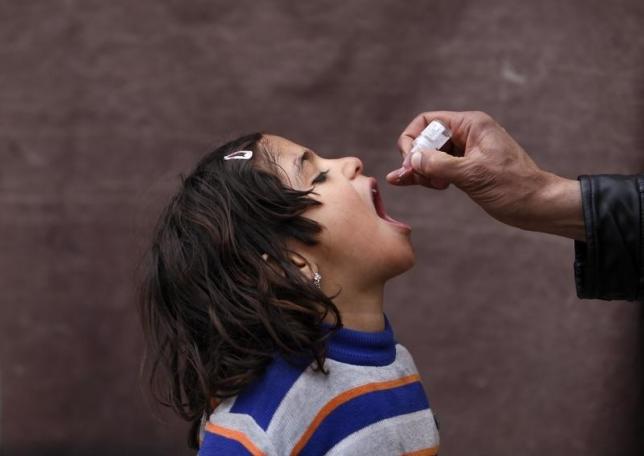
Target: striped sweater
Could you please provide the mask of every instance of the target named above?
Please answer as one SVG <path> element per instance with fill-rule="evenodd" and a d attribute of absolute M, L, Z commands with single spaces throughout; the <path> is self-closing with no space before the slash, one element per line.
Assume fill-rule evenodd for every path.
<path fill-rule="evenodd" d="M 342 328 L 328 340 L 326 367 L 329 371 L 329 375 L 313 370 L 312 365 L 293 365 L 278 357 L 269 366 L 265 374 L 235 397 L 222 401 L 206 422 L 199 456 L 230 455 L 437 455 L 439 440 L 436 424 L 412 357 L 402 345 L 396 343 L 390 324 L 385 317 L 385 329 L 381 332 L 363 332 Z"/>

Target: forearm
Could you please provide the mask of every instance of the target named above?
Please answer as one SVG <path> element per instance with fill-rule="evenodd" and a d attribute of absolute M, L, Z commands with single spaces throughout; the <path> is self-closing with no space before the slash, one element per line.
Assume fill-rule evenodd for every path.
<path fill-rule="evenodd" d="M 529 230 L 557 235 L 584 242 L 586 238 L 581 195 L 580 181 L 568 179 L 546 172 L 543 177 L 544 185 L 535 193 L 533 201 L 529 203 L 531 207 L 531 222 L 524 228 Z"/>
<path fill-rule="evenodd" d="M 644 295 L 644 268 L 642 264 L 644 235 L 642 224 L 644 217 L 644 176 L 624 176 L 610 175 L 582 176 L 577 180 L 566 179 L 544 171 L 535 178 L 540 183 L 539 190 L 534 192 L 534 196 L 526 201 L 525 208 L 527 222 L 521 227 L 529 230 L 559 235 L 575 240 L 575 279 L 579 298 L 641 300 Z"/>

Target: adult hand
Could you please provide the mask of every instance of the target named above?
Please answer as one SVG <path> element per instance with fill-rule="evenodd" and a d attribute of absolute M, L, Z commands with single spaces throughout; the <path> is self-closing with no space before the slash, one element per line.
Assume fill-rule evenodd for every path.
<path fill-rule="evenodd" d="M 387 174 L 387 181 L 394 185 L 423 185 L 431 188 L 444 189 L 451 183 L 466 193 L 490 215 L 503 223 L 528 230 L 556 234 L 580 240 L 585 240 L 581 203 L 581 193 L 578 181 L 563 178 L 540 169 L 519 144 L 490 116 L 481 112 L 459 112 L 438 111 L 421 113 L 405 129 L 399 139 L 398 146 L 404 159 L 402 168 Z M 409 155 L 412 142 L 429 123 L 436 119 L 443 121 L 452 131 L 452 140 L 456 148 L 463 152 L 459 157 L 435 150 L 425 150 Z"/>

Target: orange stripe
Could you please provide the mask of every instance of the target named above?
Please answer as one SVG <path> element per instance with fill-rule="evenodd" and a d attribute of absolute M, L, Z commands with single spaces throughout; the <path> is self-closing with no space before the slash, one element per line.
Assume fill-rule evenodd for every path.
<path fill-rule="evenodd" d="M 315 431 L 326 417 L 336 408 L 346 402 L 356 397 L 370 392 L 389 389 L 415 382 L 420 380 L 419 374 L 414 374 L 408 376 L 393 380 L 388 381 L 371 383 L 356 387 L 346 391 L 337 396 L 327 403 L 318 413 L 307 429 L 292 450 L 290 455 L 296 455 L 302 450 Z"/>
<path fill-rule="evenodd" d="M 260 450 L 244 433 L 234 430 L 222 427 L 208 422 L 205 427 L 206 430 L 213 433 L 235 440 L 243 446 L 254 456 L 265 456 L 265 453 Z"/>
<path fill-rule="evenodd" d="M 400 456 L 434 456 L 438 455 L 438 453 L 439 447 L 434 447 L 432 448 L 428 448 L 405 453 Z"/>

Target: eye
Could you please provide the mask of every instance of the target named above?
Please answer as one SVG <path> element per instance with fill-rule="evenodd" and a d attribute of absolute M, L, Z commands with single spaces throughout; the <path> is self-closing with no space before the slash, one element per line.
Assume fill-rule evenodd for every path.
<path fill-rule="evenodd" d="M 312 184 L 316 184 L 321 183 L 326 181 L 327 177 L 326 177 L 329 171 L 328 170 L 322 172 L 317 176 L 313 179 Z"/>

